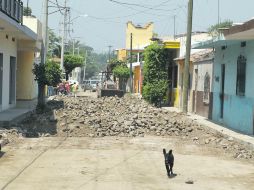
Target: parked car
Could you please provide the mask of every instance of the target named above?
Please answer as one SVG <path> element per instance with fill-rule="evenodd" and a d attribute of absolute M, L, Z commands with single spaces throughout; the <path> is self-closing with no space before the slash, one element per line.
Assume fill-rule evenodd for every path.
<path fill-rule="evenodd" d="M 98 80 L 90 80 L 90 85 L 92 93 L 93 92 L 95 92 L 97 88 L 97 85 L 101 84 L 100 83 L 100 81 Z"/>

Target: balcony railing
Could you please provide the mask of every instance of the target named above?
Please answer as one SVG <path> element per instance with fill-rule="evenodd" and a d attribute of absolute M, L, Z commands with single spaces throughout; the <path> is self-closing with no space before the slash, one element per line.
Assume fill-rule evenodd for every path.
<path fill-rule="evenodd" d="M 23 23 L 23 2 L 20 0 L 0 0 L 0 11 L 4 13 L 8 16 L 16 21 L 21 24 Z"/>

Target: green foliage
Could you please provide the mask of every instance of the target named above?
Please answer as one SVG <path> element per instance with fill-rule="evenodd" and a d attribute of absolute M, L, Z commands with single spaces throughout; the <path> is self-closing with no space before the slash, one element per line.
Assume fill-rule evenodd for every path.
<path fill-rule="evenodd" d="M 74 54 L 78 54 L 86 58 L 86 71 L 85 78 L 87 79 L 91 78 L 101 71 L 106 69 L 106 66 L 108 55 L 107 53 L 99 53 L 95 52 L 93 48 L 89 46 L 88 46 L 84 43 L 79 42 L 81 41 L 75 40 L 74 45 Z M 66 47 L 66 52 L 68 52 L 71 54 L 73 54 L 73 41 L 70 40 L 67 44 Z M 85 77 L 84 76 L 83 77 L 81 73 L 81 78 Z"/>
<path fill-rule="evenodd" d="M 168 81 L 166 80 L 159 80 L 159 81 L 151 83 L 147 83 L 143 88 L 142 94 L 145 100 L 149 101 L 147 102 L 158 104 L 162 99 L 162 98 L 166 92 L 168 87 Z"/>
<path fill-rule="evenodd" d="M 60 68 L 60 65 L 52 61 L 47 61 L 45 67 L 46 77 L 47 81 L 47 85 L 52 86 L 57 86 L 57 84 L 61 82 L 61 74 L 62 72 Z"/>
<path fill-rule="evenodd" d="M 32 71 L 35 76 L 35 81 L 37 81 L 39 86 L 47 85 L 46 71 L 45 66 L 44 64 L 34 64 L 34 67 Z"/>
<path fill-rule="evenodd" d="M 113 75 L 116 77 L 124 79 L 128 79 L 130 76 L 130 69 L 125 65 L 120 65 L 116 66 L 113 70 Z"/>
<path fill-rule="evenodd" d="M 29 7 L 24 7 L 23 10 L 23 15 L 26 16 L 32 16 L 32 9 Z"/>
<path fill-rule="evenodd" d="M 64 58 L 64 66 L 66 74 L 67 79 L 66 77 L 67 81 L 68 80 L 68 76 L 72 71 L 74 69 L 77 67 L 81 67 L 82 66 L 84 62 L 84 58 L 80 56 L 74 55 L 65 55 Z"/>
<path fill-rule="evenodd" d="M 34 67 L 32 71 L 35 76 L 35 80 L 37 81 L 40 86 L 46 85 L 55 86 L 60 82 L 61 82 L 61 71 L 60 66 L 56 63 L 52 61 L 47 61 L 45 65 L 43 64 L 34 64 Z"/>
<path fill-rule="evenodd" d="M 167 90 L 168 82 L 168 75 L 167 68 L 168 70 L 167 59 L 167 53 L 166 49 L 165 49 L 156 42 L 155 42 L 149 46 L 145 49 L 144 55 L 145 59 L 144 70 L 144 78 L 142 96 L 143 94 L 144 99 L 152 103 L 158 104 L 160 100 L 165 94 Z"/>
<path fill-rule="evenodd" d="M 124 65 L 126 64 L 122 61 L 116 59 L 112 59 L 108 65 L 107 67 L 107 71 L 109 72 L 113 72 L 114 68 L 120 65 Z"/>
<path fill-rule="evenodd" d="M 225 20 L 225 21 L 218 24 L 213 25 L 208 28 L 208 32 L 211 36 L 216 37 L 219 35 L 219 29 L 222 28 L 228 28 L 232 26 L 233 22 L 234 21 L 229 20 Z"/>
<path fill-rule="evenodd" d="M 49 42 L 48 55 L 51 57 L 56 57 L 60 58 L 61 56 L 61 46 L 60 44 L 61 38 L 56 35 L 53 30 L 49 29 Z"/>

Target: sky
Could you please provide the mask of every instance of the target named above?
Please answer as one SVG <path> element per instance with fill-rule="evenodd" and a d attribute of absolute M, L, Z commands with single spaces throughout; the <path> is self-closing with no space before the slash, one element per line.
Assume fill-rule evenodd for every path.
<path fill-rule="evenodd" d="M 96 52 L 104 52 L 108 51 L 108 45 L 113 46 L 113 49 L 125 48 L 125 40 L 126 22 L 131 21 L 135 24 L 139 24 L 143 25 L 149 22 L 154 22 L 154 32 L 162 36 L 172 36 L 174 33 L 174 16 L 175 14 L 176 32 L 178 34 L 186 33 L 187 23 L 187 10 L 188 0 L 67 0 L 70 9 L 71 19 L 75 18 L 71 26 L 71 31 L 69 37 L 75 38 L 89 46 L 93 47 Z M 194 0 L 193 21 L 193 31 L 205 31 L 212 25 L 218 23 L 218 11 L 221 22 L 227 19 L 231 20 L 235 23 L 242 23 L 254 17 L 253 9 L 254 5 L 254 0 Z M 60 12 L 49 15 L 49 27 L 54 30 L 56 34 L 60 35 L 61 24 L 58 24 L 64 20 Z M 42 21 L 43 15 L 42 11 L 43 5 L 43 0 L 29 0 L 29 6 L 33 9 L 33 14 Z M 49 0 L 49 5 L 53 7 L 56 0 Z M 55 12 L 56 8 L 50 7 L 48 12 Z M 61 6 L 65 0 L 57 0 Z M 27 0 L 23 0 L 23 1 L 26 6 Z M 77 17 L 80 15 L 84 15 L 81 17 Z M 218 9 L 218 3 L 220 8 Z"/>

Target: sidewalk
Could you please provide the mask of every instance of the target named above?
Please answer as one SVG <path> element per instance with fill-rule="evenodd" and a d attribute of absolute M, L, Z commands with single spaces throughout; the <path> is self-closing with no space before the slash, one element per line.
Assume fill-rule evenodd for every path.
<path fill-rule="evenodd" d="M 194 120 L 198 123 L 205 126 L 209 127 L 209 128 L 217 131 L 227 136 L 234 138 L 234 139 L 239 141 L 244 144 L 248 145 L 254 148 L 254 136 L 251 136 L 239 133 L 229 129 L 222 125 L 217 124 L 212 121 L 206 118 L 195 114 L 189 113 L 188 112 L 187 117 Z M 178 108 L 172 107 L 164 107 L 162 108 L 173 112 L 181 112 Z"/>
<path fill-rule="evenodd" d="M 7 128 L 11 126 L 11 125 L 16 123 L 22 120 L 31 114 L 31 113 L 36 107 L 37 103 L 37 99 L 29 101 L 17 101 L 16 106 L 17 107 L 13 108 L 0 112 L 0 127 L 4 127 Z"/>

